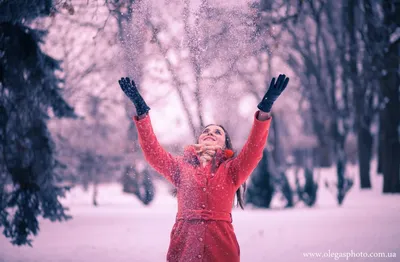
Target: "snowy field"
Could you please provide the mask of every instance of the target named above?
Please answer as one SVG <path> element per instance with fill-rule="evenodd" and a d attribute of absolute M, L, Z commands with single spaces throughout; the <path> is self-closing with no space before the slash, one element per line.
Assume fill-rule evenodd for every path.
<path fill-rule="evenodd" d="M 374 175 L 373 180 L 374 189 L 370 191 L 359 191 L 357 183 L 351 191 L 342 207 L 337 206 L 333 197 L 325 188 L 320 188 L 318 203 L 314 208 L 299 207 L 289 210 L 252 210 L 248 208 L 244 211 L 237 209 L 233 211 L 233 223 L 241 249 L 241 261 L 250 262 L 262 262 L 266 261 L 277 262 L 326 261 L 346 261 L 346 258 L 306 258 L 304 253 L 317 252 L 322 253 L 369 252 L 396 252 L 397 258 L 358 258 L 350 257 L 348 261 L 400 261 L 400 196 L 388 195 L 383 196 L 380 192 L 382 183 L 381 178 Z M 104 185 L 99 190 L 99 207 L 91 206 L 90 195 L 77 188 L 73 190 L 63 202 L 68 205 L 74 218 L 66 223 L 52 223 L 42 220 L 40 233 L 33 243 L 33 247 L 13 247 L 1 234 L 0 239 L 0 262 L 146 262 L 164 261 L 169 242 L 169 236 L 174 220 L 176 209 L 175 199 L 167 194 L 167 188 L 160 182 L 157 187 L 158 193 L 150 207 L 143 207 L 133 196 L 122 194 L 120 185 Z M 335 177 L 332 172 L 326 171 L 324 176 Z"/>

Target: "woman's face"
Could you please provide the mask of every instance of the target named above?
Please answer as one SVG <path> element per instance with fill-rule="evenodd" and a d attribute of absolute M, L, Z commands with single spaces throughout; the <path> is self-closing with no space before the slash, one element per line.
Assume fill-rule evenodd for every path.
<path fill-rule="evenodd" d="M 219 146 L 224 149 L 225 147 L 225 139 L 226 139 L 224 130 L 220 127 L 216 125 L 210 125 L 204 129 L 202 133 L 199 137 L 199 144 L 203 144 L 210 145 Z"/>

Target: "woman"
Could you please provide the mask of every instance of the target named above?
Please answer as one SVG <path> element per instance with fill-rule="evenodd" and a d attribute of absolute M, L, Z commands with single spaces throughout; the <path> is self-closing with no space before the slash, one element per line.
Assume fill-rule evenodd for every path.
<path fill-rule="evenodd" d="M 170 236 L 170 244 L 167 256 L 167 261 L 172 262 L 203 261 L 234 262 L 240 260 L 240 249 L 233 229 L 231 212 L 233 204 L 235 193 L 246 180 L 260 161 L 267 137 L 271 120 L 270 111 L 274 102 L 286 87 L 289 80 L 285 75 L 280 75 L 275 84 L 275 78 L 272 79 L 270 86 L 262 100 L 258 105 L 259 110 L 255 114 L 253 125 L 247 141 L 238 156 L 234 157 L 229 136 L 222 126 L 210 125 L 205 128 L 198 140 L 198 144 L 186 147 L 183 156 L 173 156 L 164 150 L 157 140 L 152 128 L 150 117 L 148 114 L 149 108 L 139 93 L 134 82 L 127 78 L 122 78 L 119 82 L 122 89 L 135 105 L 138 114 L 133 118 L 138 129 L 139 141 L 145 157 L 149 164 L 177 188 L 178 210 L 175 223 Z"/>

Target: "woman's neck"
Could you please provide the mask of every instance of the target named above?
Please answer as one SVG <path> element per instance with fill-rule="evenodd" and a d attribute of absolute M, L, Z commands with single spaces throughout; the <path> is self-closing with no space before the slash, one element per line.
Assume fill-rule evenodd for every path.
<path fill-rule="evenodd" d="M 200 162 L 203 167 L 205 167 L 211 160 L 213 158 L 204 152 L 201 152 L 203 153 L 200 153 Z"/>

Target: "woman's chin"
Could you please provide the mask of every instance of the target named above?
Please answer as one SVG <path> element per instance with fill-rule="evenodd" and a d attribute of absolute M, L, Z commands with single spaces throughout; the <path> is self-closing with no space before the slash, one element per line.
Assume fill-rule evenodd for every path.
<path fill-rule="evenodd" d="M 205 140 L 207 141 L 202 141 L 201 144 L 208 146 L 214 145 L 217 143 L 215 141 L 209 140 Z"/>

